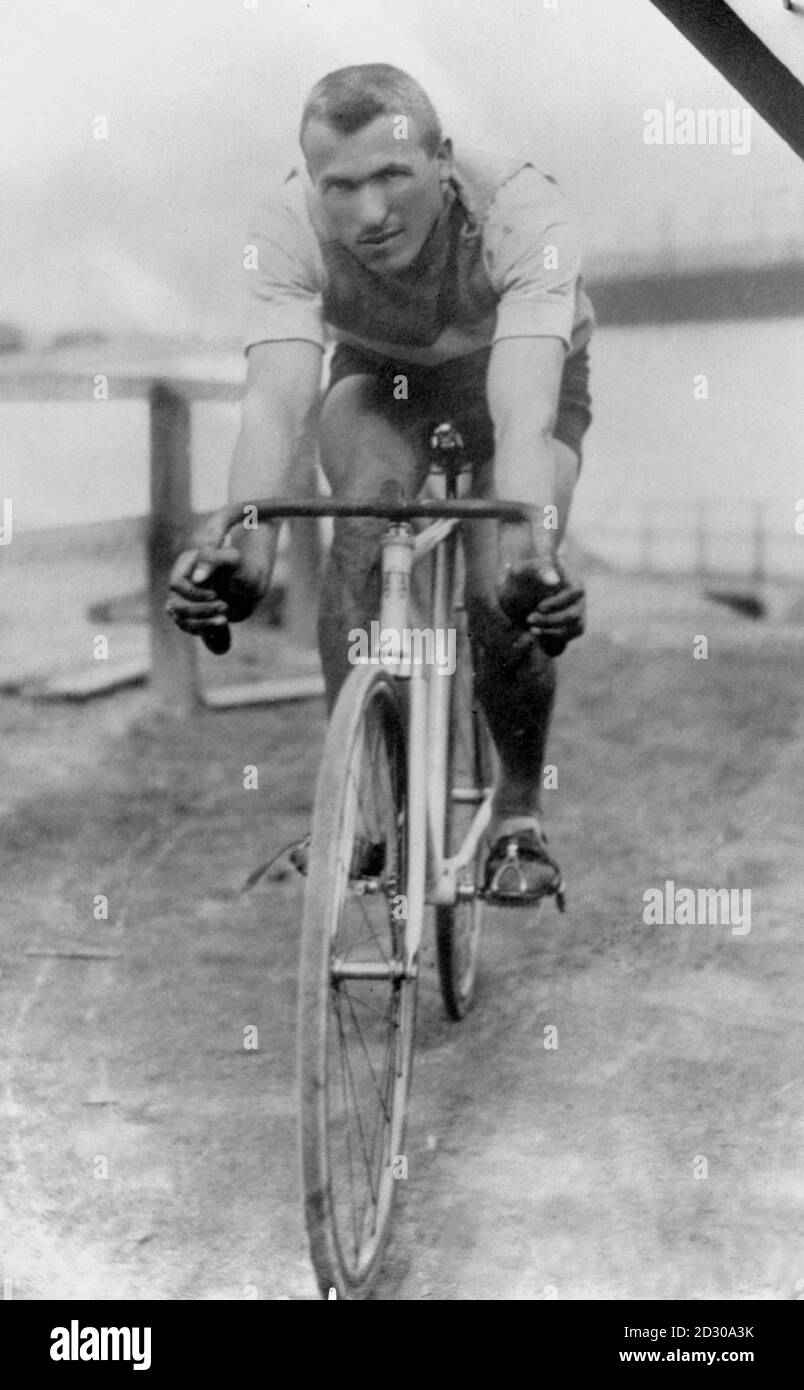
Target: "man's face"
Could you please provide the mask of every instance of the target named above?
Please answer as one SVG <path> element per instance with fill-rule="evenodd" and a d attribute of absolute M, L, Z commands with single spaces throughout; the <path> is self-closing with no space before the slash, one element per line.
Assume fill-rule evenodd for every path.
<path fill-rule="evenodd" d="M 406 139 L 396 137 L 406 127 L 401 117 L 383 114 L 350 136 L 341 134 L 319 121 L 310 122 L 304 133 L 304 149 L 309 173 L 334 236 L 368 268 L 381 275 L 406 269 L 418 255 L 443 205 L 440 181 L 449 175 L 452 165 L 450 141 L 444 141 L 432 159 L 424 152 L 415 120 L 407 117 Z"/>

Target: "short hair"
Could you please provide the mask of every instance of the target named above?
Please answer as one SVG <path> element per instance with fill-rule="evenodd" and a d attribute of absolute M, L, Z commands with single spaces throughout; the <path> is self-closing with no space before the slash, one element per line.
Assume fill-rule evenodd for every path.
<path fill-rule="evenodd" d="M 422 147 L 429 158 L 433 158 L 443 138 L 440 120 L 431 100 L 417 81 L 404 71 L 391 65 L 378 63 L 349 66 L 326 74 L 313 88 L 307 98 L 302 115 L 299 138 L 302 144 L 307 125 L 314 120 L 320 121 L 341 134 L 352 134 L 383 114 L 403 114 L 415 120 L 420 132 Z"/>

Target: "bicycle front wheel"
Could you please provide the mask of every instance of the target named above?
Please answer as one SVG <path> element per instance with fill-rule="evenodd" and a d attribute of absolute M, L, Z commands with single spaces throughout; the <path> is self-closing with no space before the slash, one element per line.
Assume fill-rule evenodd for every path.
<path fill-rule="evenodd" d="M 411 1071 L 417 988 L 416 963 L 408 970 L 405 957 L 408 846 L 407 781 L 404 721 L 393 679 L 380 667 L 362 666 L 349 673 L 331 719 L 317 785 L 304 912 L 300 981 L 299 1051 L 302 1169 L 306 1219 L 313 1264 L 322 1296 L 334 1287 L 341 1298 L 365 1298 L 375 1277 L 388 1236 L 397 1179 L 407 1174 L 402 1148 Z"/>

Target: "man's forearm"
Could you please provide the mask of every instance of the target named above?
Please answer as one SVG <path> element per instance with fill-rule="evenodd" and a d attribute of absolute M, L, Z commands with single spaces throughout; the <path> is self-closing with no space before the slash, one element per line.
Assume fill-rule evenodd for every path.
<path fill-rule="evenodd" d="M 233 501 L 276 495 L 287 491 L 293 478 L 295 491 L 304 491 L 305 473 L 312 477 L 312 463 L 318 402 L 312 401 L 304 409 L 275 400 L 261 398 L 257 392 L 248 394 L 243 403 L 241 425 L 232 460 L 229 483 L 229 499 Z"/>
<path fill-rule="evenodd" d="M 265 352 L 261 361 L 250 363 L 249 381 L 242 407 L 241 424 L 231 465 L 228 491 L 230 501 L 248 503 L 265 497 L 312 491 L 316 432 L 319 400 L 320 354 L 308 344 L 264 345 L 289 351 Z M 236 546 L 272 567 L 279 526 L 261 524 L 259 528 L 241 527 L 231 536 Z M 302 348 L 302 353 L 295 355 L 293 348 Z"/>
<path fill-rule="evenodd" d="M 558 507 L 557 464 L 553 437 L 565 354 L 564 344 L 557 338 L 510 338 L 494 343 L 489 365 L 488 386 L 489 407 L 494 422 L 495 440 L 494 476 L 497 494 L 506 500 L 524 500 L 539 509 L 534 524 L 528 526 L 502 526 L 500 556 L 503 565 L 530 558 L 553 559 L 557 537 L 556 515 L 544 509 Z"/>
<path fill-rule="evenodd" d="M 537 514 L 530 526 L 502 526 L 500 542 L 502 566 L 535 557 L 552 558 L 555 552 L 559 523 L 556 455 L 551 430 L 537 425 L 529 428 L 519 420 L 515 429 L 499 431 L 495 460 L 495 479 L 497 495 L 502 499 L 527 502 L 537 508 Z"/>
<path fill-rule="evenodd" d="M 300 476 L 304 470 L 304 448 L 308 437 L 301 423 L 279 417 L 260 403 L 256 405 L 244 402 L 241 426 L 232 461 L 228 490 L 230 502 L 242 502 L 246 505 L 265 497 L 286 495 L 305 490 Z M 235 529 L 231 535 L 232 542 L 252 564 L 265 569 L 265 584 L 269 582 L 275 560 L 280 524 L 261 524 L 256 527 L 247 524 Z"/>

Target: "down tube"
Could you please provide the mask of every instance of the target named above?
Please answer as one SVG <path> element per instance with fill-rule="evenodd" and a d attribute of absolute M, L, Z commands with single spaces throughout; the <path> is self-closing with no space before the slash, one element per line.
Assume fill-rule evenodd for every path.
<path fill-rule="evenodd" d="M 429 731 L 427 792 L 429 832 L 434 854 L 433 875 L 438 877 L 441 858 L 444 854 L 446 803 L 448 793 L 447 774 L 451 685 L 456 676 L 438 667 L 434 667 L 429 679 Z M 448 605 L 455 567 L 456 538 L 454 534 L 436 549 L 432 611 L 435 640 L 443 634 L 448 643 L 447 614 L 452 610 Z"/>

